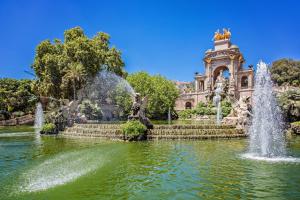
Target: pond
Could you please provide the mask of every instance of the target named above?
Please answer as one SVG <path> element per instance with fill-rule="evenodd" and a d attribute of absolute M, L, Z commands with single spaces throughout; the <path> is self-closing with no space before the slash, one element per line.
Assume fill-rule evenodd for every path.
<path fill-rule="evenodd" d="M 12 128 L 0 129 L 0 199 L 93 199 L 251 199 L 255 198 L 274 199 L 300 199 L 300 164 L 294 163 L 269 162 L 243 159 L 241 155 L 247 151 L 248 139 L 187 141 L 153 141 L 132 143 L 91 139 L 70 139 L 55 137 L 40 137 L 36 135 L 31 127 Z M 300 137 L 296 137 L 288 139 L 288 146 L 289 154 L 295 157 L 300 157 Z"/>

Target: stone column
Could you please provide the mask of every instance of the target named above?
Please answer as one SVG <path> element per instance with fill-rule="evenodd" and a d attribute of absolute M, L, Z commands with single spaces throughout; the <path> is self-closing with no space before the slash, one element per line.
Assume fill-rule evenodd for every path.
<path fill-rule="evenodd" d="M 237 77 L 235 77 L 235 72 L 234 61 L 236 57 L 235 55 L 229 55 L 230 61 L 230 68 L 229 66 L 230 70 L 229 68 L 230 73 L 229 84 L 229 94 L 234 97 L 236 98 L 235 90 L 236 86 L 236 81 Z"/>
<path fill-rule="evenodd" d="M 197 77 L 195 77 L 195 90 L 197 93 L 199 89 L 198 85 L 199 85 Z"/>
<path fill-rule="evenodd" d="M 229 69 L 230 73 L 230 78 L 229 81 L 230 79 L 230 84 L 234 84 L 234 81 L 236 77 L 235 78 L 234 63 L 235 55 L 231 55 L 229 56 L 230 58 L 230 62 L 231 60 Z"/>
<path fill-rule="evenodd" d="M 205 72 L 206 76 L 206 86 L 205 90 L 210 90 L 211 82 L 211 60 L 212 62 L 211 58 L 207 58 L 205 59 L 206 67 L 206 72 L 205 70 L 206 74 Z"/>

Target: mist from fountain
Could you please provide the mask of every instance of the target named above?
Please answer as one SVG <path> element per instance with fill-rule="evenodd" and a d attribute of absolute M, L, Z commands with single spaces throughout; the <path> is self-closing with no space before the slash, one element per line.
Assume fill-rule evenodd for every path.
<path fill-rule="evenodd" d="M 42 105 L 39 101 L 36 106 L 35 116 L 34 127 L 36 129 L 41 129 L 44 123 L 44 117 Z"/>
<path fill-rule="evenodd" d="M 252 123 L 249 129 L 250 137 L 250 142 L 249 153 L 245 154 L 244 157 L 259 160 L 264 160 L 273 162 L 282 161 L 294 162 L 299 160 L 295 158 L 290 157 L 286 157 L 286 145 L 284 133 L 284 124 L 283 119 L 280 108 L 277 104 L 276 98 L 274 93 L 272 89 L 273 85 L 269 71 L 268 66 L 264 62 L 260 61 L 257 66 L 257 70 L 255 79 L 255 83 L 253 97 L 253 114 Z"/>
<path fill-rule="evenodd" d="M 101 71 L 90 81 L 88 83 L 84 88 L 79 91 L 78 96 L 79 101 L 89 100 L 97 105 L 101 107 L 102 113 L 103 115 L 102 120 L 106 121 L 113 120 L 117 118 L 114 113 L 124 108 L 119 108 L 116 104 L 115 100 L 117 96 L 121 96 L 125 98 L 125 96 L 130 96 L 133 100 L 135 93 L 133 89 L 127 81 L 123 78 L 111 72 L 105 71 Z"/>

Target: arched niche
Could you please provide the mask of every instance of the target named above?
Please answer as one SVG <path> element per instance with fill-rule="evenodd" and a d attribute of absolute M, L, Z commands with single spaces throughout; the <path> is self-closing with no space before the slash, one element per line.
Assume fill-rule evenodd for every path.
<path fill-rule="evenodd" d="M 228 67 L 226 66 L 218 66 L 220 67 L 216 67 L 213 72 L 212 74 L 213 78 L 213 85 L 215 85 L 216 80 L 222 70 L 223 76 L 224 78 L 228 80 L 230 79 L 230 76 L 231 74 Z"/>
<path fill-rule="evenodd" d="M 185 105 L 185 109 L 191 109 L 192 107 L 192 103 L 190 102 L 186 102 Z"/>
<path fill-rule="evenodd" d="M 241 88 L 243 89 L 248 88 L 249 85 L 248 76 L 242 76 L 241 79 L 240 84 L 241 82 Z"/>

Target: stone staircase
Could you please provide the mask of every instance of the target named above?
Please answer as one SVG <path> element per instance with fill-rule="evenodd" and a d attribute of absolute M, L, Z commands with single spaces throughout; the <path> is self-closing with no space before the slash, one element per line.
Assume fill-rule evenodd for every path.
<path fill-rule="evenodd" d="M 71 127 L 68 127 L 66 130 L 61 133 L 63 136 L 78 137 L 94 137 L 106 139 L 119 140 L 123 140 L 124 136 L 121 130 L 120 125 L 121 124 L 75 124 Z"/>
<path fill-rule="evenodd" d="M 201 124 L 197 125 L 156 125 L 152 131 L 151 129 L 148 135 L 148 139 L 186 139 L 190 140 L 203 139 L 224 138 L 245 137 L 247 137 L 246 136 L 243 131 L 244 130 L 236 129 L 235 126 L 223 125 L 219 126 L 214 124 L 200 125 Z"/>
<path fill-rule="evenodd" d="M 246 137 L 243 130 L 237 129 L 233 126 L 227 125 L 223 125 L 219 126 L 214 124 L 188 124 L 184 125 L 154 125 L 154 129 L 149 131 L 147 137 L 149 140 L 168 139 L 184 139 L 189 140 L 204 139 L 223 138 L 227 138 Z M 123 140 L 124 136 L 121 131 L 120 124 L 76 124 L 73 126 L 68 128 L 60 134 L 63 136 L 74 137 L 91 137 L 107 139 L 118 140 Z"/>

